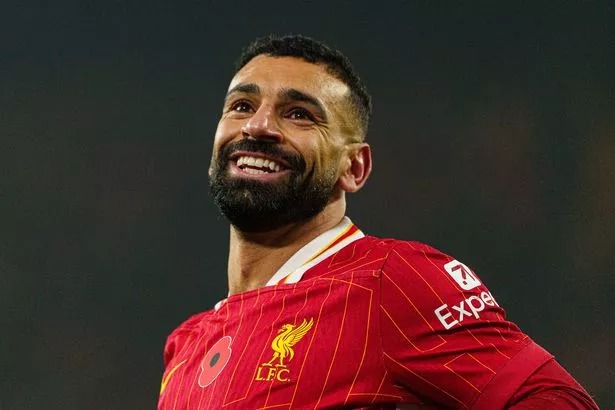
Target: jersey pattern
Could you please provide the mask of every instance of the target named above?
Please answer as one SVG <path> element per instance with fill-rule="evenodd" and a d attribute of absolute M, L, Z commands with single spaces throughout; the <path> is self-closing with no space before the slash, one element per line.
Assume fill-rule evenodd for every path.
<path fill-rule="evenodd" d="M 164 355 L 165 364 L 158 409 L 279 409 L 346 408 L 385 409 L 418 408 L 467 408 L 500 409 L 527 377 L 552 357 L 506 319 L 504 311 L 470 268 L 425 244 L 365 236 L 353 241 L 310 268 L 294 283 L 282 283 L 231 296 L 211 310 L 189 318 L 168 337 Z"/>

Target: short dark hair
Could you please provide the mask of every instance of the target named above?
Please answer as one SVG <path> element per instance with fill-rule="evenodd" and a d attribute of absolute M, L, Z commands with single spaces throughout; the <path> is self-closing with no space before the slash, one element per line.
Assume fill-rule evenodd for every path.
<path fill-rule="evenodd" d="M 371 98 L 365 86 L 357 74 L 348 58 L 339 51 L 331 48 L 321 42 L 302 35 L 286 35 L 282 36 L 271 35 L 254 40 L 242 53 L 236 63 L 236 73 L 256 56 L 264 54 L 276 57 L 296 57 L 310 63 L 324 65 L 329 73 L 347 85 L 350 90 L 350 102 L 355 111 L 361 130 L 361 139 L 365 139 L 371 113 Z"/>

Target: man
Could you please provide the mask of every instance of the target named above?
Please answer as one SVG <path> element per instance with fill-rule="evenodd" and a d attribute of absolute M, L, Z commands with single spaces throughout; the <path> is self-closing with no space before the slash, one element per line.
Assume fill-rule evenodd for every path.
<path fill-rule="evenodd" d="M 598 407 L 581 386 L 546 352 L 508 320 L 490 292 L 466 265 L 424 244 L 366 236 L 345 216 L 346 194 L 360 190 L 371 173 L 371 149 L 365 141 L 371 107 L 370 97 L 344 55 L 302 35 L 259 39 L 244 52 L 229 87 L 217 129 L 209 173 L 212 195 L 231 225 L 228 265 L 229 296 L 213 309 L 191 317 L 169 336 L 165 349 L 165 369 L 159 401 L 159 409 L 258 409 L 367 408 L 581 409 Z"/>

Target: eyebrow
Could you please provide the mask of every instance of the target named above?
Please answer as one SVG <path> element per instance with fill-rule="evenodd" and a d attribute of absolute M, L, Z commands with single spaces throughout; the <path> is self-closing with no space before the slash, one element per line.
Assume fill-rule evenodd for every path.
<path fill-rule="evenodd" d="M 283 88 L 278 94 L 279 97 L 286 102 L 303 102 L 313 107 L 316 111 L 317 115 L 326 121 L 327 117 L 325 108 L 319 100 L 313 96 L 293 88 Z M 229 90 L 225 96 L 225 100 L 229 98 L 229 96 L 235 93 L 255 94 L 258 95 L 262 92 L 260 88 L 256 83 L 240 83 Z"/>
<path fill-rule="evenodd" d="M 254 94 L 260 94 L 260 88 L 257 84 L 251 83 L 241 83 L 228 90 L 228 91 L 225 97 L 226 100 L 231 94 L 239 92 L 241 93 Z"/>

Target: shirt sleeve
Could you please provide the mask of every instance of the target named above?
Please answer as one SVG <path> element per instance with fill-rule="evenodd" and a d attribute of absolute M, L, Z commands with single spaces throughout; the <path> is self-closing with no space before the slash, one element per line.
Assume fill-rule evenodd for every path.
<path fill-rule="evenodd" d="M 414 242 L 403 242 L 393 247 L 383 266 L 381 274 L 380 320 L 381 340 L 385 364 L 395 382 L 429 402 L 447 407 L 485 409 L 503 408 L 528 378 L 539 368 L 552 359 L 551 355 L 535 343 L 514 324 L 506 320 L 504 311 L 490 292 L 468 266 L 426 245 Z"/>
<path fill-rule="evenodd" d="M 587 392 L 559 363 L 553 359 L 546 363 L 530 376 L 520 388 L 515 393 L 506 406 L 507 409 L 516 410 L 528 410 L 532 409 L 555 410 L 567 410 L 598 409 L 598 406 Z"/>

